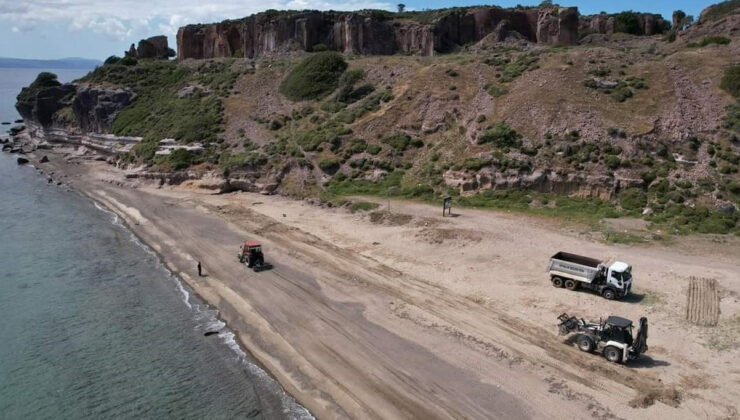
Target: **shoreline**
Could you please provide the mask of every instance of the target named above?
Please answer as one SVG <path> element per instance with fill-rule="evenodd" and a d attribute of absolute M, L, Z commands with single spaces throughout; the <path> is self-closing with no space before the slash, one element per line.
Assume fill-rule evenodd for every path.
<path fill-rule="evenodd" d="M 154 252 L 162 264 L 219 314 L 247 354 L 291 396 L 317 418 L 487 417 L 491 415 L 539 418 L 608 415 L 627 417 L 668 414 L 685 419 L 708 407 L 699 401 L 705 398 L 723 408 L 710 391 L 683 390 L 706 395 L 674 405 L 660 394 L 674 386 L 677 373 L 668 368 L 631 369 L 608 365 L 573 352 L 527 318 L 547 323 L 551 312 L 571 301 L 572 295 L 563 295 L 550 304 L 539 297 L 527 317 L 518 313 L 523 309 L 510 301 L 548 292 L 546 288 L 529 289 L 525 282 L 522 297 L 498 298 L 495 289 L 482 293 L 446 278 L 486 278 L 484 271 L 479 274 L 454 269 L 441 278 L 437 267 L 414 261 L 439 247 L 424 245 L 428 234 L 447 233 L 453 225 L 458 233 L 450 245 L 467 253 L 493 246 L 471 233 L 484 213 L 465 210 L 465 217 L 439 222 L 431 216 L 437 212 L 417 203 L 399 203 L 399 211 L 416 215 L 408 226 L 364 225 L 370 222 L 340 209 L 319 209 L 290 199 L 241 193 L 218 195 L 184 186 L 155 188 L 150 185 L 127 183 L 121 172 L 101 162 L 66 162 L 59 150 L 47 151 L 55 170 L 76 191 L 118 215 L 129 231 Z M 268 261 L 276 263 L 276 271 L 253 274 L 234 264 L 230 243 L 246 237 L 262 238 Z M 678 356 L 666 351 L 667 338 L 659 325 L 654 331 L 657 351 L 649 357 L 668 358 L 678 367 Z M 633 408 L 627 403 L 652 387 L 659 391 L 655 401 L 646 408 Z M 625 308 L 618 303 L 578 296 L 578 302 L 594 309 L 607 305 L 616 312 Z M 207 279 L 193 278 L 187 269 L 204 254 Z M 563 240 L 556 231 L 538 231 L 542 227 L 532 226 L 545 240 Z M 495 269 L 514 278 L 520 277 L 501 259 Z M 513 215 L 494 222 L 515 229 L 519 219 Z M 654 255 L 673 252 L 669 247 L 639 247 Z M 411 242 L 424 251 L 415 258 L 403 253 Z M 591 249 L 617 249 L 608 245 L 584 242 L 581 246 Z M 627 314 L 634 319 L 650 307 L 636 306 Z M 725 272 L 735 267 L 730 261 L 718 266 Z M 526 272 L 536 273 L 536 263 L 523 266 Z M 384 243 L 388 251 L 372 247 L 371 242 Z M 438 380 L 455 386 L 434 387 Z M 706 251 L 698 252 L 688 260 L 698 259 Z M 641 290 L 653 281 L 645 277 Z M 534 245 L 526 241 L 521 252 Z"/>
<path fill-rule="evenodd" d="M 166 258 L 155 249 L 141 237 L 126 218 L 125 213 L 116 211 L 87 191 L 70 185 L 71 190 L 91 201 L 100 210 L 117 217 L 121 227 L 134 237 L 136 244 L 154 255 L 158 261 L 176 283 L 183 294 L 183 301 L 189 309 L 193 310 L 190 300 L 190 295 L 194 295 L 208 307 L 216 312 L 215 319 L 225 325 L 219 329 L 219 335 L 225 331 L 234 336 L 234 349 L 226 340 L 222 344 L 228 347 L 239 357 L 245 359 L 240 362 L 245 364 L 244 368 L 249 369 L 251 365 L 258 369 L 276 383 L 283 395 L 279 395 L 281 402 L 282 413 L 291 412 L 297 408 L 305 410 L 305 414 L 301 414 L 295 417 L 285 417 L 291 419 L 315 419 L 312 413 L 302 405 L 291 407 L 285 407 L 285 397 L 289 398 L 289 402 L 297 403 L 297 399 L 285 390 L 273 373 L 256 358 L 245 344 L 237 330 L 232 330 L 228 322 L 222 318 L 219 308 L 204 298 L 192 284 L 183 278 L 176 268 L 168 264 Z M 38 158 L 35 154 L 31 153 L 36 163 L 38 163 Z"/>

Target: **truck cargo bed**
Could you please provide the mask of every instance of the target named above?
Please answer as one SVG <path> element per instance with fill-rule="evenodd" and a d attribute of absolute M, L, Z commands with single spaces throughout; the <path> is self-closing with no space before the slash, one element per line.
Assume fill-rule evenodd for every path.
<path fill-rule="evenodd" d="M 600 260 L 579 255 L 565 252 L 559 252 L 554 255 L 550 258 L 564 261 L 586 266 L 596 268 L 601 264 Z"/>

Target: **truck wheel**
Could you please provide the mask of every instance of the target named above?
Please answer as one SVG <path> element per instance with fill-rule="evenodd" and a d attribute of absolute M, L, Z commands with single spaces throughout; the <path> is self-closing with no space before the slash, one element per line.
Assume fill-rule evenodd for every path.
<path fill-rule="evenodd" d="M 581 351 L 589 353 L 593 352 L 593 351 L 595 347 L 593 340 L 589 337 L 585 335 L 581 335 L 578 339 L 577 342 L 578 346 Z"/>
<path fill-rule="evenodd" d="M 622 358 L 622 351 L 616 347 L 612 346 L 607 346 L 604 350 L 604 354 L 605 358 L 611 362 L 616 363 L 620 363 Z"/>
<path fill-rule="evenodd" d="M 616 294 L 614 290 L 610 289 L 605 289 L 602 293 L 602 295 L 605 299 L 610 300 L 612 300 L 616 298 Z"/>
<path fill-rule="evenodd" d="M 565 288 L 566 288 L 569 290 L 576 290 L 578 287 L 578 283 L 575 281 L 571 279 L 567 279 L 564 284 Z"/>
<path fill-rule="evenodd" d="M 559 277 L 552 277 L 552 279 L 551 280 L 554 287 L 561 288 L 563 287 L 563 279 Z"/>

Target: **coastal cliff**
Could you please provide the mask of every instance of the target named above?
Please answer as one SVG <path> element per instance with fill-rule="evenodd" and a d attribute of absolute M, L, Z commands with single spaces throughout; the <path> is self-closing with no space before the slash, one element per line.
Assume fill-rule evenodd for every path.
<path fill-rule="evenodd" d="M 243 190 L 313 198 L 394 191 L 394 195 L 416 198 L 455 195 L 461 203 L 515 202 L 524 207 L 572 199 L 584 208 L 602 202 L 612 213 L 641 217 L 674 230 L 722 233 L 735 229 L 740 190 L 738 140 L 740 133 L 737 76 L 738 14 L 721 7 L 704 19 L 714 19 L 657 37 L 669 24 L 656 15 L 632 12 L 580 17 L 577 9 L 555 7 L 508 9 L 478 7 L 413 13 L 363 12 L 266 12 L 240 20 L 183 27 L 178 36 L 180 60 L 137 58 L 111 59 L 74 84 L 35 83 L 19 95 L 17 107 L 31 130 L 47 141 L 100 143 L 118 153 L 110 159 L 137 172 L 137 177 L 153 177 L 174 183 L 189 180 L 218 191 Z M 688 227 L 672 216 L 680 212 L 692 221 Z"/>
<path fill-rule="evenodd" d="M 479 41 L 494 32 L 501 40 L 510 33 L 534 43 L 549 45 L 555 44 L 572 45 L 578 42 L 580 28 L 592 28 L 601 33 L 608 34 L 619 30 L 620 16 L 602 15 L 583 18 L 575 7 L 551 7 L 506 9 L 495 7 L 478 7 L 395 14 L 383 11 L 335 12 L 307 11 L 269 11 L 234 20 L 211 24 L 188 25 L 180 28 L 177 34 L 178 59 L 200 59 L 224 57 L 254 58 L 268 54 L 297 50 L 311 51 L 317 46 L 341 52 L 371 55 L 387 55 L 399 53 L 410 53 L 427 56 L 454 51 L 461 46 Z M 652 35 L 664 32 L 670 26 L 655 14 L 629 13 L 629 22 L 635 22 L 635 28 L 627 28 L 636 35 Z"/>

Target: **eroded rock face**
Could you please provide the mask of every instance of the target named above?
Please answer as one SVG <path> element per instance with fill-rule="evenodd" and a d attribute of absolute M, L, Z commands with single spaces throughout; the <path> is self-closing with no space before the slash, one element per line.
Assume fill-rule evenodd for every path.
<path fill-rule="evenodd" d="M 127 89 L 117 88 L 104 88 L 96 87 L 85 84 L 76 85 L 76 93 L 72 106 L 79 127 L 85 132 L 105 133 L 109 131 L 113 122 L 119 111 L 128 106 L 135 100 L 136 96 L 133 92 Z"/>
<path fill-rule="evenodd" d="M 104 133 L 108 132 L 118 112 L 132 103 L 137 96 L 128 89 L 95 87 L 85 84 L 63 84 L 63 85 L 41 89 L 30 103 L 16 103 L 16 108 L 24 119 L 44 129 L 53 128 L 69 128 L 80 129 L 85 132 Z"/>
<path fill-rule="evenodd" d="M 177 35 L 179 59 L 195 58 L 238 57 L 253 58 L 267 54 L 296 50 L 311 51 L 316 44 L 323 44 L 332 50 L 362 54 L 386 55 L 401 52 L 432 55 L 436 52 L 448 52 L 468 43 L 479 41 L 495 31 L 518 34 L 531 42 L 575 44 L 578 39 L 578 8 L 518 9 L 511 10 L 492 7 L 480 7 L 451 11 L 438 18 L 431 24 L 418 23 L 410 20 L 395 20 L 376 15 L 359 12 L 323 12 L 315 11 L 303 12 L 261 13 L 243 19 L 203 25 L 191 25 L 180 28 Z"/>
<path fill-rule="evenodd" d="M 55 114 L 58 111 L 70 105 L 75 93 L 75 89 L 74 85 L 67 84 L 58 86 L 44 88 L 38 91 L 32 101 L 28 103 L 17 102 L 16 107 L 19 114 L 27 121 L 33 121 L 38 123 L 43 126 L 51 125 Z"/>
<path fill-rule="evenodd" d="M 547 170 L 537 170 L 530 173 L 501 172 L 493 168 L 485 168 L 477 172 L 449 170 L 443 174 L 444 181 L 450 187 L 459 189 L 461 195 L 472 195 L 487 190 L 527 189 L 547 193 L 553 193 L 569 195 L 579 197 L 593 197 L 605 200 L 612 199 L 618 189 L 634 185 L 626 181 L 607 176 L 576 174 L 560 174 Z"/>

